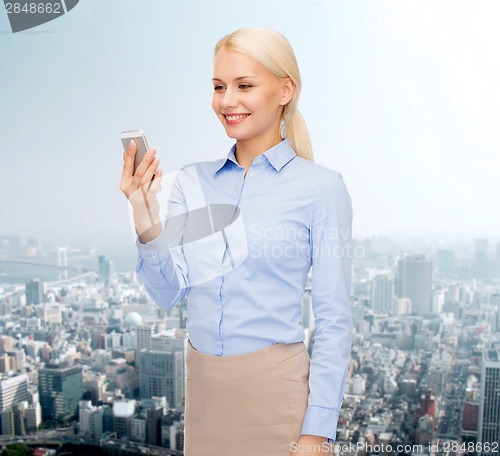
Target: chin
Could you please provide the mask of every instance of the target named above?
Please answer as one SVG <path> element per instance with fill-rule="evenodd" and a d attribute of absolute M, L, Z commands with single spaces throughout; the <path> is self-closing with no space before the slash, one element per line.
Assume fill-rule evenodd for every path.
<path fill-rule="evenodd" d="M 251 139 L 252 137 L 252 135 L 250 135 L 242 133 L 238 133 L 229 131 L 226 128 L 226 134 L 228 137 L 238 141 L 242 141 L 244 140 Z"/>

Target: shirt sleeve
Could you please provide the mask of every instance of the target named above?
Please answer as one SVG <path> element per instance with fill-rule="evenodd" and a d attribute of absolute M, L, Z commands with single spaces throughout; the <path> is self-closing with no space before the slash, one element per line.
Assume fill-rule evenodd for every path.
<path fill-rule="evenodd" d="M 322 185 L 320 193 L 313 204 L 310 231 L 310 242 L 312 269 L 312 302 L 315 326 L 315 334 L 310 367 L 308 405 L 300 434 L 310 434 L 335 439 L 338 419 L 344 393 L 347 371 L 349 366 L 352 338 L 352 320 L 350 306 L 351 271 L 352 215 L 352 204 L 342 176 L 334 170 Z"/>
<path fill-rule="evenodd" d="M 188 215 L 186 204 L 181 186 L 177 177 L 172 184 L 167 203 L 167 210 L 162 232 L 159 236 L 145 244 L 141 243 L 137 235 L 136 244 L 138 251 L 138 261 L 136 269 L 137 275 L 143 282 L 147 293 L 156 304 L 169 310 L 176 306 L 189 290 L 188 268 L 183 249 L 183 235 Z"/>

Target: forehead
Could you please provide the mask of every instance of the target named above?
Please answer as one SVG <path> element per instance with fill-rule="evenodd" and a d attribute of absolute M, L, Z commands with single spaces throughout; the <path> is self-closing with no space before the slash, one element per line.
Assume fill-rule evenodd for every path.
<path fill-rule="evenodd" d="M 242 76 L 261 77 L 268 77 L 273 74 L 260 64 L 239 52 L 233 50 L 221 49 L 216 55 L 214 59 L 214 72 L 213 76 L 222 80 L 228 79 L 229 80 L 235 79 Z"/>

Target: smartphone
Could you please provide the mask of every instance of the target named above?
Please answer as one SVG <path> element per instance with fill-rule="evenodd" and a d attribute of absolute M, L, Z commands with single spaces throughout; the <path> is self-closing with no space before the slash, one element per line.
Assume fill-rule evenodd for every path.
<path fill-rule="evenodd" d="M 131 131 L 125 131 L 120 134 L 120 137 L 125 151 L 127 150 L 130 140 L 132 139 L 136 142 L 137 147 L 134 165 L 133 174 L 135 174 L 136 170 L 143 158 L 149 148 L 147 142 L 145 135 L 143 130 L 133 130 Z"/>

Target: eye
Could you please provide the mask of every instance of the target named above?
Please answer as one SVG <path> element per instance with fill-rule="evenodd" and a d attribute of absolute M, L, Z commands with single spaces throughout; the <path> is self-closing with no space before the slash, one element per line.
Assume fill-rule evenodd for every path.
<path fill-rule="evenodd" d="M 214 86 L 214 91 L 218 92 L 219 91 L 223 89 L 223 86 L 219 85 L 215 85 L 217 86 Z"/>
<path fill-rule="evenodd" d="M 253 86 L 249 84 L 241 84 L 240 83 L 239 88 L 244 90 L 247 89 L 251 88 Z"/>

